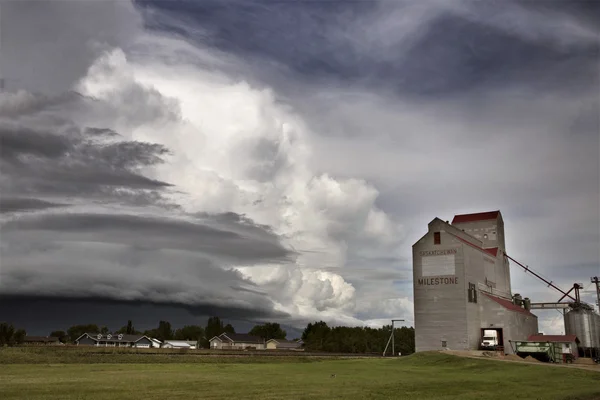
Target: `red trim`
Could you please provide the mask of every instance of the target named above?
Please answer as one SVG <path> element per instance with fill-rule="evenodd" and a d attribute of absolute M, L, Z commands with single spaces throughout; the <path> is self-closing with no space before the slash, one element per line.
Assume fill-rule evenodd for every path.
<path fill-rule="evenodd" d="M 469 214 L 455 215 L 452 221 L 452 224 L 456 224 L 488 220 L 493 220 L 497 219 L 500 212 L 498 211 L 492 211 L 490 212 L 486 212 Z"/>
<path fill-rule="evenodd" d="M 484 253 L 487 255 L 493 255 L 493 256 L 497 257 L 498 247 L 493 248 L 485 249 L 466 240 L 450 232 L 446 232 L 448 233 L 455 237 L 466 244 Z"/>
<path fill-rule="evenodd" d="M 531 335 L 528 337 L 528 341 L 539 342 L 560 342 L 562 343 L 569 342 L 569 343 L 578 341 L 576 335 Z"/>
<path fill-rule="evenodd" d="M 492 248 L 482 249 L 486 252 L 494 256 L 495 257 L 497 257 L 498 249 L 498 247 L 494 247 L 496 248 Z"/>
<path fill-rule="evenodd" d="M 509 300 L 493 296 L 487 293 L 483 292 L 482 293 L 489 298 L 502 306 L 506 309 L 512 311 L 521 313 L 530 316 L 538 318 L 537 317 L 529 311 L 521 307 L 514 304 Z"/>

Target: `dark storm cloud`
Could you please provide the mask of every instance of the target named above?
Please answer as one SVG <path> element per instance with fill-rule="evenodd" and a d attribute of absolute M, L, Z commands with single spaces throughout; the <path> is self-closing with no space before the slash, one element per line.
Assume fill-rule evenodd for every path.
<path fill-rule="evenodd" d="M 0 127 L 0 157 L 5 158 L 12 159 L 16 158 L 20 155 L 31 155 L 35 156 L 55 159 L 64 155 L 71 147 L 70 141 L 65 137 L 48 133 L 37 132 L 32 130 L 15 127 Z"/>
<path fill-rule="evenodd" d="M 153 218 L 130 215 L 100 214 L 70 214 L 48 214 L 10 221 L 3 225 L 3 233 L 8 238 L 14 235 L 30 236 L 34 231 L 51 233 L 52 237 L 73 241 L 92 241 L 135 245 L 139 244 L 156 248 L 165 248 L 194 251 L 235 259 L 240 262 L 257 261 L 285 261 L 291 256 L 290 252 L 280 245 L 275 235 L 257 226 L 250 226 L 247 220 L 240 226 L 242 233 L 235 232 L 236 226 L 229 221 L 224 230 L 217 224 L 210 226 L 211 220 L 204 220 L 205 224 L 165 218 Z"/>
<path fill-rule="evenodd" d="M 90 128 L 82 131 L 72 125 L 63 126 L 53 124 L 54 120 L 45 116 L 40 119 L 48 124 L 45 129 L 37 127 L 31 128 L 12 122 L 0 124 L 0 164 L 2 168 L 2 178 L 0 185 L 3 197 L 40 197 L 39 201 L 45 201 L 44 196 L 76 196 L 80 198 L 112 198 L 134 204 L 160 203 L 161 196 L 157 191 L 172 185 L 165 182 L 146 177 L 139 172 L 141 168 L 160 164 L 169 152 L 163 145 L 133 141 L 105 142 L 103 138 L 116 136 L 115 131 L 99 128 Z"/>
<path fill-rule="evenodd" d="M 214 214 L 202 213 L 197 213 L 196 216 L 201 220 L 211 219 L 220 224 L 221 226 L 241 232 L 245 235 L 252 235 L 265 236 L 275 238 L 275 234 L 273 232 L 271 227 L 267 225 L 255 223 L 253 220 L 244 215 L 231 212 Z"/>
<path fill-rule="evenodd" d="M 81 233 L 68 237 L 59 230 L 49 231 L 46 237 L 27 230 L 23 235 L 15 235 L 12 229 L 3 229 L 2 239 L 3 249 L 2 268 L 0 272 L 0 293 L 5 296 L 45 297 L 60 299 L 72 299 L 75 303 L 82 299 L 105 299 L 105 303 L 120 302 L 172 305 L 184 308 L 191 313 L 217 313 L 223 317 L 281 315 L 275 312 L 273 301 L 254 284 L 235 270 L 223 267 L 232 256 L 221 256 L 207 247 L 184 251 L 162 248 L 169 244 L 155 240 L 151 232 L 130 231 L 128 236 L 141 236 L 142 246 L 131 246 L 124 236 L 112 231 L 106 235 L 111 241 L 98 242 L 105 232 L 101 229 L 94 231 L 89 226 L 91 234 Z M 246 257 L 240 262 L 253 263 L 251 257 Z M 222 240 L 222 246 L 232 244 Z M 55 242 L 55 247 L 46 245 Z M 253 243 L 259 247 L 262 243 Z"/>
<path fill-rule="evenodd" d="M 224 1 L 211 0 L 199 2 L 187 1 L 173 2 L 159 1 L 136 1 L 141 10 L 160 10 L 161 20 L 155 20 L 150 12 L 146 17 L 147 26 L 158 30 L 175 32 L 200 44 L 213 46 L 251 60 L 268 60 L 294 72 L 298 79 L 307 79 L 330 85 L 334 82 L 383 89 L 391 89 L 404 96 L 446 96 L 482 86 L 501 86 L 508 80 L 518 80 L 539 85 L 558 84 L 543 69 L 549 64 L 579 65 L 579 74 L 566 74 L 564 78 L 584 86 L 595 73 L 595 58 L 599 48 L 593 39 L 578 41 L 555 31 L 551 22 L 569 12 L 567 16 L 580 18 L 585 5 L 566 8 L 547 4 L 534 10 L 529 4 L 515 1 L 470 3 L 458 1 L 444 5 L 433 2 L 379 1 L 326 1 L 322 2 Z M 589 31 L 598 33 L 598 18 L 594 21 L 588 18 L 584 25 Z M 180 21 L 201 27 L 201 34 L 186 30 Z M 593 68 L 580 68 L 584 61 Z M 174 19 L 165 19 L 163 15 L 171 15 Z M 526 22 L 535 18 L 536 24 Z"/>
<path fill-rule="evenodd" d="M 218 316 L 227 323 L 233 323 L 238 330 L 250 330 L 257 320 L 276 320 L 286 315 L 268 309 L 250 308 L 228 308 L 210 304 L 192 307 L 183 305 L 145 301 L 122 301 L 104 298 L 80 297 L 0 295 L 0 319 L 10 321 L 18 327 L 26 327 L 28 335 L 47 335 L 54 330 L 65 330 L 69 327 L 78 324 L 96 324 L 100 326 L 106 326 L 113 331 L 127 324 L 127 320 L 132 320 L 136 329 L 144 331 L 156 327 L 161 320 L 169 321 L 175 328 L 191 324 L 204 325 L 208 316 Z"/>
<path fill-rule="evenodd" d="M 126 304 L 184 310 L 187 317 L 214 315 L 247 319 L 281 317 L 286 315 L 276 312 L 274 302 L 254 284 L 230 266 L 290 262 L 295 255 L 280 244 L 279 237 L 267 226 L 256 224 L 246 216 L 233 213 L 188 215 L 169 197 L 175 193 L 171 184 L 148 176 L 173 153 L 160 144 L 126 139 L 129 134 L 91 123 L 110 119 L 111 111 L 101 100 L 84 97 L 74 93 L 52 96 L 23 92 L 11 93 L 0 93 L 0 138 L 2 142 L 0 192 L 0 210 L 2 214 L 2 267 L 0 271 L 0 291 L 4 305 L 9 297 L 51 299 L 75 303 L 111 304 L 113 309 L 127 308 Z M 148 104 L 140 109 L 129 110 L 132 120 L 144 123 L 155 118 L 174 121 L 178 118 L 177 108 L 156 91 L 135 86 L 128 89 L 125 102 Z"/>
<path fill-rule="evenodd" d="M 40 210 L 59 207 L 63 207 L 68 206 L 68 204 L 56 203 L 51 202 L 33 198 L 14 198 L 0 197 L 0 213 L 8 213 L 20 211 L 31 211 Z"/>
<path fill-rule="evenodd" d="M 107 136 L 119 136 L 119 134 L 114 131 L 110 129 L 104 128 L 97 128 L 89 127 L 85 129 L 85 133 L 90 135 Z"/>

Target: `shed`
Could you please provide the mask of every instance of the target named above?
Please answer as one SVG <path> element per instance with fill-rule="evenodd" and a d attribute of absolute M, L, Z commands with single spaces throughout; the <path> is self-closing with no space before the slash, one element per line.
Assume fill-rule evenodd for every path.
<path fill-rule="evenodd" d="M 568 354 L 572 355 L 574 359 L 578 358 L 578 352 L 577 350 L 580 342 L 576 335 L 551 335 L 535 334 L 529 336 L 528 339 L 529 342 L 540 342 L 553 343 L 559 345 L 556 349 L 562 356 L 562 361 L 564 362 Z"/>
<path fill-rule="evenodd" d="M 567 359 L 575 360 L 578 356 L 577 347 L 579 343 L 579 339 L 574 335 L 551 335 L 535 334 L 529 336 L 527 341 L 518 341 L 514 342 L 515 352 L 519 355 L 524 357 L 529 355 L 540 360 L 560 363 L 564 363 L 570 361 Z"/>
<path fill-rule="evenodd" d="M 167 340 L 163 343 L 162 347 L 164 348 L 173 349 L 194 349 L 197 347 L 191 345 L 188 341 L 172 340 Z"/>
<path fill-rule="evenodd" d="M 282 339 L 271 339 L 266 342 L 266 348 L 270 350 L 286 350 L 303 351 L 303 342 L 300 340 L 293 340 L 293 341 Z"/>

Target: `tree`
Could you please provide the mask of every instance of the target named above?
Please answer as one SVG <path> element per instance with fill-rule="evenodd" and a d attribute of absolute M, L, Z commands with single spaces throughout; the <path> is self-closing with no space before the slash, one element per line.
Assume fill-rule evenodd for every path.
<path fill-rule="evenodd" d="M 337 327 L 329 328 L 325 322 L 321 321 L 308 324 L 302 335 L 302 339 L 306 348 L 310 350 L 335 352 L 352 353 L 382 353 L 392 332 L 390 324 L 379 329 L 364 327 Z M 395 353 L 409 354 L 414 353 L 414 328 L 410 327 L 403 327 L 394 329 Z"/>
<path fill-rule="evenodd" d="M 253 327 L 251 331 L 249 332 L 251 335 L 258 336 L 265 340 L 276 339 L 286 339 L 286 331 L 281 329 L 280 325 L 277 323 L 266 323 L 262 325 L 257 325 Z"/>
<path fill-rule="evenodd" d="M 126 334 L 133 334 L 134 332 L 135 331 L 131 320 L 128 320 L 128 322 L 126 330 Z"/>
<path fill-rule="evenodd" d="M 168 340 L 173 338 L 173 330 L 171 329 L 171 325 L 169 322 L 165 321 L 160 321 L 157 330 L 156 334 L 157 332 L 156 338 L 162 341 Z"/>
<path fill-rule="evenodd" d="M 206 339 L 210 340 L 212 337 L 217 336 L 224 332 L 224 328 L 223 323 L 220 319 L 219 317 L 210 317 L 207 321 L 205 332 Z"/>
<path fill-rule="evenodd" d="M 153 338 L 158 338 L 159 334 L 157 329 L 156 328 L 154 329 L 147 330 L 143 332 L 143 335 Z"/>
<path fill-rule="evenodd" d="M 324 321 L 321 321 L 313 323 L 309 323 L 303 332 L 302 337 L 306 347 L 315 350 L 323 350 L 328 336 L 331 330 Z"/>
<path fill-rule="evenodd" d="M 7 346 L 12 346 L 23 343 L 26 336 L 25 330 L 21 329 L 15 330 L 14 325 L 4 322 L 0 324 L 0 347 Z"/>
<path fill-rule="evenodd" d="M 188 325 L 183 327 L 176 330 L 174 336 L 175 339 L 180 340 L 184 340 L 200 342 L 204 339 L 204 330 L 201 326 L 193 325 Z"/>
<path fill-rule="evenodd" d="M 0 324 L 0 347 L 7 346 L 11 346 L 12 344 L 13 338 L 15 331 L 14 325 L 4 322 Z"/>
<path fill-rule="evenodd" d="M 109 327 L 104 326 L 100 329 L 100 333 L 103 335 L 107 335 L 110 332 L 108 328 Z"/>
<path fill-rule="evenodd" d="M 213 316 L 208 318 L 206 326 L 204 333 L 204 338 L 202 341 L 202 347 L 208 347 L 210 339 L 223 333 L 235 333 L 235 330 L 231 324 L 224 325 L 222 320 L 219 317 Z"/>
<path fill-rule="evenodd" d="M 129 320 L 126 326 L 121 327 L 120 329 L 115 332 L 115 333 L 120 334 L 124 334 L 137 335 L 142 333 L 138 331 L 137 331 L 133 325 L 131 320 Z"/>
<path fill-rule="evenodd" d="M 23 329 L 19 329 L 15 331 L 13 337 L 13 344 L 21 344 L 24 342 L 26 335 L 26 331 Z"/>
<path fill-rule="evenodd" d="M 228 324 L 224 326 L 223 331 L 225 333 L 229 333 L 233 334 L 235 333 L 235 329 L 234 328 L 231 324 Z"/>
<path fill-rule="evenodd" d="M 65 343 L 69 340 L 69 337 L 66 332 L 60 330 L 58 331 L 53 331 L 48 335 L 51 337 L 56 337 L 58 338 L 60 342 Z"/>
<path fill-rule="evenodd" d="M 75 342 L 75 340 L 85 333 L 96 334 L 100 332 L 100 330 L 96 324 L 88 324 L 86 325 L 76 325 L 71 327 L 67 329 L 67 334 L 71 342 Z"/>

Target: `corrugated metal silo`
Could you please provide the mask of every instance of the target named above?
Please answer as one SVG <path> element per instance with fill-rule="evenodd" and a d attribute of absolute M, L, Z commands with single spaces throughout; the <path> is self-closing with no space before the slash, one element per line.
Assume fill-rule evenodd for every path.
<path fill-rule="evenodd" d="M 564 318 L 566 334 L 574 334 L 580 339 L 580 348 L 587 349 L 600 348 L 600 316 L 591 310 L 581 307 L 573 309 L 565 314 Z"/>

